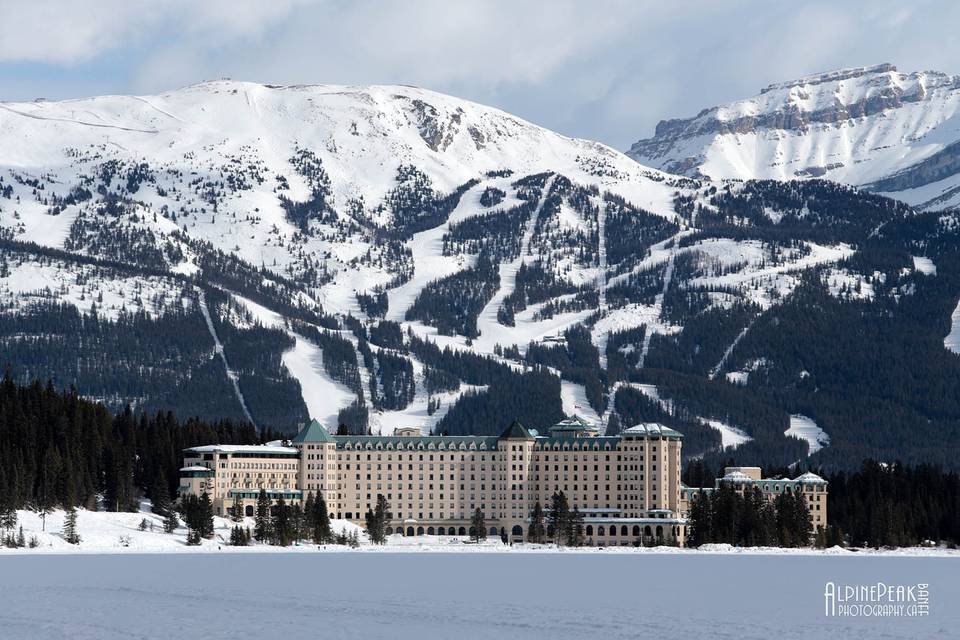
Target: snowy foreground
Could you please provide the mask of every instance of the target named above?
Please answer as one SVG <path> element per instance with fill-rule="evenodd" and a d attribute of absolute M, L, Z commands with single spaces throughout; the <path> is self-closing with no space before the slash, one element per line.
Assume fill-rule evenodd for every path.
<path fill-rule="evenodd" d="M 63 554 L 226 553 L 296 553 L 341 552 L 358 553 L 429 552 L 504 553 L 627 554 L 712 555 L 720 554 L 812 556 L 878 556 L 947 557 L 960 559 L 960 550 L 943 547 L 890 549 L 790 549 L 767 547 L 739 548 L 724 544 L 705 545 L 697 549 L 684 549 L 668 546 L 647 548 L 623 547 L 598 548 L 594 547 L 569 548 L 550 545 L 527 544 L 505 545 L 496 537 L 476 544 L 467 538 L 446 536 L 390 536 L 386 545 L 374 545 L 368 542 L 362 528 L 348 521 L 332 520 L 331 527 L 334 533 L 356 531 L 360 540 L 360 547 L 355 549 L 340 545 L 314 545 L 305 542 L 297 546 L 282 547 L 253 543 L 247 547 L 233 547 L 228 544 L 231 528 L 236 524 L 227 518 L 215 517 L 215 537 L 211 540 L 203 540 L 200 546 L 186 546 L 187 529 L 183 526 L 170 535 L 163 531 L 163 519 L 149 511 L 149 503 L 144 503 L 142 512 L 126 513 L 78 511 L 78 531 L 81 537 L 80 545 L 67 544 L 62 535 L 64 511 L 55 511 L 47 515 L 45 529 L 39 514 L 32 511 L 18 511 L 18 527 L 22 525 L 25 539 L 35 538 L 39 546 L 14 549 L 0 547 L 0 558 L 9 555 Z M 243 525 L 253 530 L 254 518 L 246 518 Z M 146 530 L 140 530 L 144 520 L 147 526 Z"/>
<path fill-rule="evenodd" d="M 0 557 L 0 637 L 22 639 L 118 640 L 264 638 L 393 639 L 538 639 L 731 638 L 742 639 L 861 638 L 955 638 L 960 622 L 960 583 L 954 563 L 939 558 L 746 556 L 712 555 L 459 554 L 343 553 L 229 555 L 214 553 L 191 554 L 21 555 Z M 827 581 L 849 584 L 930 584 L 930 615 L 920 618 L 845 618 L 824 616 L 824 589 Z"/>

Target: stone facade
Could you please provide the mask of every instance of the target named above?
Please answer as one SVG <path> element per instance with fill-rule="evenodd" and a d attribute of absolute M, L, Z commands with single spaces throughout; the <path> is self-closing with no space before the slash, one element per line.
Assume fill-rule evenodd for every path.
<path fill-rule="evenodd" d="M 489 533 L 517 541 L 527 540 L 530 513 L 538 501 L 546 510 L 554 493 L 564 491 L 571 507 L 583 513 L 587 544 L 608 545 L 683 543 L 684 527 L 680 473 L 682 434 L 657 424 L 636 425 L 615 436 L 601 436 L 593 426 L 573 417 L 552 427 L 545 437 L 514 422 L 499 436 L 423 436 L 414 430 L 399 430 L 394 436 L 334 436 L 314 420 L 286 446 L 246 447 L 211 446 L 186 449 L 180 493 L 210 492 L 217 514 L 226 515 L 232 507 L 235 493 L 240 492 L 246 514 L 251 515 L 260 486 L 276 497 L 297 501 L 311 493 L 324 496 L 331 516 L 363 524 L 365 511 L 374 508 L 379 494 L 387 499 L 393 517 L 387 532 L 408 535 L 467 535 L 475 508 L 483 511 Z"/>
<path fill-rule="evenodd" d="M 710 492 L 720 487 L 722 483 L 728 483 L 741 493 L 754 487 L 758 487 L 765 499 L 773 501 L 781 493 L 801 492 L 809 510 L 814 531 L 820 528 L 827 529 L 827 508 L 828 482 L 818 475 L 808 472 L 793 479 L 785 478 L 762 478 L 760 467 L 725 467 L 723 478 L 716 478 L 714 488 L 692 488 L 683 486 L 681 490 L 681 511 L 685 516 L 688 512 L 690 503 L 696 493 L 700 491 Z"/>

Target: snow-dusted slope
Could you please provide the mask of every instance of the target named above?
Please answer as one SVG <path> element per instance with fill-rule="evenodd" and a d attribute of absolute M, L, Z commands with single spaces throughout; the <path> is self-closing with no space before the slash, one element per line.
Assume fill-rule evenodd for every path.
<path fill-rule="evenodd" d="M 614 391 L 646 369 L 668 369 L 679 361 L 724 385 L 729 375 L 750 371 L 739 346 L 755 316 L 775 309 L 818 269 L 826 287 L 839 277 L 861 277 L 840 264 L 857 253 L 856 238 L 791 235 L 790 226 L 756 238 L 716 227 L 748 192 L 748 185 L 711 183 L 649 169 L 603 144 L 565 137 L 492 108 L 414 87 L 274 86 L 220 80 L 152 96 L 111 96 L 59 102 L 0 103 L 0 346 L 25 364 L 19 376 L 56 375 L 84 389 L 84 357 L 110 339 L 130 352 L 127 371 L 156 369 L 149 357 L 162 358 L 179 377 L 164 397 L 141 388 L 138 407 L 196 402 L 196 412 L 228 411 L 264 426 L 291 428 L 307 417 L 385 433 L 402 426 L 432 430 L 449 420 L 476 430 L 463 413 L 478 407 L 463 398 L 507 393 L 521 371 L 561 376 L 542 414 L 577 413 L 604 425 L 617 409 Z M 179 352 L 154 345 L 141 354 L 128 314 L 150 317 L 158 335 L 175 311 L 181 330 L 200 329 L 175 347 L 192 356 L 188 371 Z M 103 319 L 101 343 L 79 346 L 69 360 L 45 357 L 84 340 L 83 318 L 77 318 L 47 347 L 55 302 Z M 797 221 L 816 226 L 826 214 L 799 201 L 769 194 L 763 222 Z M 710 436 L 731 447 L 762 439 L 721 420 L 696 420 Z M 415 337 L 458 352 L 467 362 L 456 366 L 427 350 L 414 348 Z M 122 406 L 130 393 L 107 376 L 100 394 Z M 481 374 L 470 353 L 491 357 L 495 371 Z M 547 385 L 533 375 L 511 402 Z M 932 273 L 933 261 L 917 258 L 913 270 Z M 206 404 L 209 395 L 228 397 L 226 403 Z M 743 374 L 744 394 L 756 379 Z M 856 193 L 838 195 L 859 206 Z M 19 328 L 32 311 L 29 331 Z"/>
<path fill-rule="evenodd" d="M 14 239 L 89 252 L 94 241 L 78 216 L 86 219 L 98 217 L 89 195 L 106 192 L 126 200 L 126 212 L 137 217 L 121 222 L 161 238 L 178 232 L 286 277 L 312 276 L 319 290 L 312 292 L 330 311 L 357 312 L 353 291 L 388 285 L 397 279 L 397 258 L 363 228 L 395 229 L 400 222 L 398 211 L 414 188 L 442 196 L 491 172 L 507 170 L 517 177 L 549 170 L 621 195 L 638 204 L 669 216 L 671 191 L 663 174 L 640 167 L 621 154 L 599 143 L 567 138 L 492 108 L 410 86 L 273 86 L 218 80 L 154 96 L 109 96 L 59 102 L 0 103 L 0 185 L 13 201 L 0 204 L 0 226 Z M 182 239 L 174 241 L 186 255 L 167 258 L 185 274 L 195 269 Z M 397 196 L 400 167 L 416 169 Z M 291 205 L 301 205 L 310 223 L 287 213 Z"/>
<path fill-rule="evenodd" d="M 627 154 L 643 164 L 686 175 L 703 175 L 713 178 L 765 178 L 781 180 L 820 177 L 884 192 L 917 206 L 936 209 L 960 204 L 960 76 L 931 71 L 903 73 L 888 63 L 875 66 L 834 71 L 771 85 L 753 97 L 704 110 L 692 118 L 667 120 L 658 123 L 654 137 L 636 142 Z"/>

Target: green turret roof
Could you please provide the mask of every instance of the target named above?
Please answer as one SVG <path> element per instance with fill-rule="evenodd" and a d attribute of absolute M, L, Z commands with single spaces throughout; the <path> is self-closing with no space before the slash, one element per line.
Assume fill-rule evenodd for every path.
<path fill-rule="evenodd" d="M 333 436 L 318 421 L 314 419 L 292 439 L 293 443 L 317 442 L 328 443 L 332 443 L 336 442 Z"/>
<path fill-rule="evenodd" d="M 500 436 L 501 439 L 526 439 L 531 440 L 535 438 L 530 433 L 519 421 L 515 419 L 510 424 L 504 432 Z"/>

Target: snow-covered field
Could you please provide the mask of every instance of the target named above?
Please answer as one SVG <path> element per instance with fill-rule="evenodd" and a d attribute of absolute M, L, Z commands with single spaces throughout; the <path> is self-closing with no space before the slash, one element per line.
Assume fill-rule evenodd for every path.
<path fill-rule="evenodd" d="M 829 435 L 821 428 L 817 424 L 813 419 L 799 414 L 795 414 L 790 416 L 789 426 L 783 435 L 797 437 L 807 441 L 809 446 L 809 454 L 813 454 L 825 446 L 828 446 L 830 441 Z"/>
<path fill-rule="evenodd" d="M 334 545 L 317 546 L 305 542 L 295 546 L 283 547 L 253 543 L 247 547 L 232 547 L 227 544 L 234 522 L 226 518 L 215 517 L 214 539 L 202 540 L 199 546 L 186 546 L 187 530 L 183 525 L 170 535 L 163 531 L 163 519 L 149 511 L 149 503 L 143 502 L 141 512 L 93 512 L 78 509 L 78 532 L 82 541 L 77 545 L 68 544 L 63 537 L 64 512 L 58 510 L 47 515 L 45 526 L 38 512 L 18 510 L 18 527 L 22 526 L 25 539 L 35 538 L 39 546 L 13 549 L 0 546 L 0 558 L 16 555 L 64 554 L 237 553 L 293 553 L 344 552 L 358 553 L 429 552 L 579 554 L 753 555 L 858 556 L 872 556 L 947 557 L 960 559 L 960 551 L 943 547 L 922 547 L 895 549 L 845 549 L 838 547 L 827 549 L 790 549 L 771 547 L 735 547 L 724 544 L 705 545 L 697 549 L 687 549 L 668 546 L 642 548 L 628 547 L 599 547 L 559 548 L 549 544 L 526 544 L 504 545 L 497 537 L 476 543 L 464 537 L 448 536 L 389 536 L 386 546 L 372 545 L 366 538 L 363 528 L 348 521 L 331 520 L 333 532 L 357 532 L 361 545 L 355 549 Z M 241 526 L 254 528 L 254 518 L 246 518 Z M 140 529 L 145 520 L 146 528 Z"/>
<path fill-rule="evenodd" d="M 944 347 L 953 352 L 960 354 L 960 304 L 959 302 L 951 317 L 951 329 L 949 333 L 944 339 Z"/>
<path fill-rule="evenodd" d="M 960 596 L 954 563 L 929 558 L 739 557 L 719 555 L 507 554 L 250 554 L 242 557 L 210 553 L 190 555 L 19 556 L 0 559 L 0 633 L 4 638 L 92 640 L 135 639 L 319 638 L 358 639 L 386 638 L 533 639 L 738 638 L 911 638 L 953 638 L 960 622 L 960 610 L 952 605 Z M 824 615 L 824 589 L 827 581 L 848 584 L 930 584 L 930 616 L 915 618 L 829 618 Z"/>

